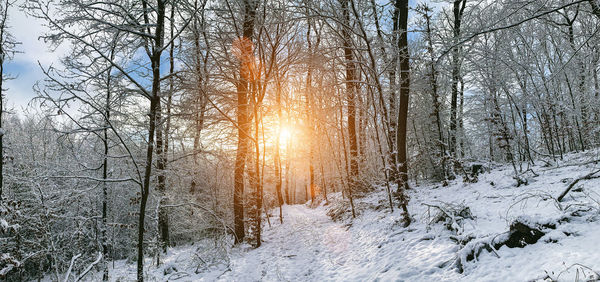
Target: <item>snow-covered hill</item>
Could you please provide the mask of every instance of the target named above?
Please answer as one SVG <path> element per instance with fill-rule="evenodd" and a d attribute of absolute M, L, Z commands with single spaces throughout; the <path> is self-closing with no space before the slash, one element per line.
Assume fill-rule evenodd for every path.
<path fill-rule="evenodd" d="M 459 180 L 445 187 L 438 184 L 414 186 L 410 193 L 411 199 L 409 209 L 414 221 L 408 228 L 401 227 L 400 211 L 390 212 L 384 187 L 355 200 L 358 217 L 352 220 L 347 201 L 338 193 L 330 196 L 330 202 L 314 208 L 304 205 L 285 206 L 283 225 L 275 217 L 271 219 L 271 226 L 265 226 L 263 246 L 257 249 L 241 246 L 233 248 L 228 255 L 230 262 L 214 265 L 196 274 L 197 263 L 192 263 L 197 246 L 173 249 L 159 268 L 148 266 L 149 280 L 192 281 L 375 281 L 554 281 L 583 281 L 597 279 L 600 268 L 600 179 L 581 180 L 560 204 L 555 199 L 574 180 L 596 170 L 600 164 L 593 161 L 598 157 L 589 153 L 570 156 L 555 166 L 535 166 L 523 176 L 530 184 L 516 187 L 509 168 L 501 168 L 482 174 L 477 183 L 463 183 Z M 132 279 L 136 276 L 134 267 L 121 262 L 113 274 L 115 279 Z"/>

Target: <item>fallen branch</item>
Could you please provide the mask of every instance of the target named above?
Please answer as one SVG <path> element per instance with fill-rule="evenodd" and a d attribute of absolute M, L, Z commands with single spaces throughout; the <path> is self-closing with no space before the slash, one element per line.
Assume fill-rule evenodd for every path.
<path fill-rule="evenodd" d="M 442 201 L 441 205 L 430 204 L 426 203 L 421 204 L 428 207 L 428 215 L 429 213 L 429 208 L 434 208 L 440 211 L 433 219 L 428 219 L 428 226 L 434 223 L 442 222 L 447 229 L 455 232 L 458 234 L 462 233 L 463 229 L 463 224 L 466 219 L 474 219 L 469 207 L 462 204 L 443 203 Z"/>
<path fill-rule="evenodd" d="M 81 280 L 94 266 L 100 262 L 103 256 L 101 252 L 98 253 L 98 258 L 93 262 L 77 277 L 76 282 Z"/>
<path fill-rule="evenodd" d="M 73 265 L 76 259 L 77 259 L 82 256 L 82 254 L 78 254 L 78 255 L 73 256 L 70 263 L 69 267 L 65 276 L 65 277 L 64 281 L 67 282 L 72 270 Z"/>
<path fill-rule="evenodd" d="M 583 180 L 587 180 L 596 178 L 600 178 L 600 175 L 596 175 L 600 170 L 596 170 L 596 171 L 590 173 L 573 181 L 561 194 L 557 199 L 560 203 L 562 200 L 567 194 L 579 181 Z"/>

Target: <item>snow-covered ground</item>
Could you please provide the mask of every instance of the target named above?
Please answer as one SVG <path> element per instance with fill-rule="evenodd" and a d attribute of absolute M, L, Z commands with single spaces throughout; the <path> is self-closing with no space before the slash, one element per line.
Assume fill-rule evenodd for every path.
<path fill-rule="evenodd" d="M 438 184 L 413 185 L 409 209 L 414 221 L 407 229 L 401 226 L 401 216 L 398 210 L 390 214 L 385 191 L 382 187 L 356 200 L 357 218 L 352 219 L 345 199 L 339 194 L 330 195 L 330 204 L 312 208 L 307 205 L 284 206 L 284 223 L 280 224 L 276 217 L 271 218 L 271 227 L 265 226 L 262 246 L 256 250 L 244 245 L 229 250 L 229 263 L 214 266 L 196 274 L 197 263 L 190 263 L 197 248 L 193 246 L 172 249 L 160 268 L 148 265 L 148 276 L 150 281 L 334 281 L 554 281 L 587 281 L 600 272 L 600 193 L 600 179 L 581 180 L 559 205 L 555 199 L 575 179 L 598 169 L 600 163 L 590 162 L 598 158 L 598 153 L 571 154 L 557 165 L 532 167 L 533 171 L 523 175 L 530 184 L 516 187 L 511 168 L 502 167 L 480 175 L 478 183 L 464 183 L 458 180 L 445 187 Z M 473 246 L 497 242 L 507 237 L 511 223 L 518 218 L 523 222 L 555 224 L 555 229 L 541 228 L 545 234 L 536 243 L 520 248 L 500 246 L 496 249 L 483 249 L 475 259 L 467 261 L 466 257 Z M 468 207 L 473 218 L 455 222 L 453 232 L 442 223 L 431 222 L 439 212 L 434 206 L 447 207 L 447 203 L 459 207 Z M 114 272 L 114 279 L 126 280 L 135 278 L 135 266 L 119 262 Z M 343 210 L 339 220 L 335 221 L 328 215 Z M 165 275 L 165 269 L 173 266 L 178 270 Z M 456 261 L 461 261 L 463 272 L 459 273 Z"/>

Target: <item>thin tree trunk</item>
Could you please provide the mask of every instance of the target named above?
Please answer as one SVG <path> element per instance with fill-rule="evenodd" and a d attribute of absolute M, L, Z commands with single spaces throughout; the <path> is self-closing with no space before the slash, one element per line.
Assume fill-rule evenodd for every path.
<path fill-rule="evenodd" d="M 594 105 L 596 105 L 591 108 L 595 109 L 595 114 L 594 123 L 596 126 L 600 125 L 600 106 L 598 102 L 599 101 L 600 91 L 600 85 L 598 75 L 598 60 L 599 62 L 598 54 L 595 54 L 595 58 L 592 65 L 593 78 L 594 82 Z M 595 144 L 598 143 L 598 137 L 600 136 L 600 132 L 596 131 L 595 138 Z"/>
<path fill-rule="evenodd" d="M 9 1 L 7 1 L 4 7 L 4 11 L 0 11 L 3 15 L 0 23 L 0 204 L 3 200 L 3 180 L 4 176 L 3 163 L 3 137 L 4 133 L 2 121 L 3 111 L 4 107 L 3 103 L 4 97 L 3 91 L 4 69 L 4 60 L 6 56 L 4 48 L 5 38 L 6 21 L 8 14 Z"/>
<path fill-rule="evenodd" d="M 104 114 L 105 126 L 102 133 L 103 139 L 102 139 L 104 150 L 103 154 L 102 175 L 104 180 L 108 179 L 108 155 L 110 146 L 109 145 L 108 132 L 110 124 L 111 110 L 111 103 L 112 85 L 111 87 L 112 79 L 112 66 L 107 69 L 106 85 L 105 110 Z M 108 211 L 108 184 L 105 180 L 102 184 L 102 229 L 101 233 L 102 247 L 102 253 L 103 281 L 108 281 L 109 277 L 108 262 L 108 242 L 107 233 L 108 225 L 107 221 Z M 115 44 L 111 50 L 110 59 L 113 60 L 115 53 Z"/>
<path fill-rule="evenodd" d="M 565 79 L 568 89 L 568 91 L 571 102 L 572 107 L 574 112 L 573 117 L 574 122 L 575 122 L 578 135 L 578 138 L 582 152 L 585 148 L 582 134 L 582 130 L 579 122 L 579 118 L 577 117 L 576 110 L 576 105 L 574 95 L 570 81 L 566 73 L 565 74 Z"/>
<path fill-rule="evenodd" d="M 258 91 L 255 82 L 252 82 L 252 92 L 254 119 L 254 130 L 255 148 L 254 176 L 252 180 L 254 182 L 255 190 L 254 194 L 255 200 L 254 223 L 255 247 L 257 248 L 261 246 L 262 212 L 262 199 L 263 197 L 262 192 L 260 162 L 260 145 L 258 141 L 259 139 L 259 126 L 262 115 L 259 116 L 260 102 L 258 97 Z"/>
<path fill-rule="evenodd" d="M 459 106 L 458 119 L 458 135 L 460 151 L 460 155 L 459 155 L 462 159 L 465 155 L 464 136 L 464 88 L 465 86 L 463 77 L 461 75 L 460 80 L 460 85 L 461 85 L 459 94 L 460 98 Z"/>
<path fill-rule="evenodd" d="M 168 147 L 168 140 L 169 128 L 167 120 L 171 120 L 167 112 L 167 117 L 162 118 L 162 108 L 159 101 L 159 111 L 157 114 L 157 139 L 156 143 L 157 165 L 158 174 L 157 189 L 159 193 L 158 224 L 159 237 L 160 247 L 165 254 L 170 243 L 169 238 L 169 225 L 167 209 L 162 207 L 168 204 L 166 193 L 166 174 Z M 174 40 L 169 47 L 169 89 L 167 107 L 170 112 L 170 102 L 174 87 L 173 81 L 174 65 Z M 175 7 L 171 4 L 170 21 L 170 38 L 173 38 L 174 34 L 174 13 Z M 156 263 L 159 264 L 160 260 Z"/>
<path fill-rule="evenodd" d="M 204 27 L 205 23 L 205 11 L 204 7 L 208 1 L 204 1 L 201 9 L 200 7 L 200 22 L 198 22 L 198 18 L 194 16 L 193 25 L 193 31 L 192 33 L 194 38 L 195 74 L 196 78 L 194 96 L 195 94 L 194 104 L 195 108 L 194 119 L 195 126 L 193 148 L 194 171 L 192 173 L 192 179 L 190 185 L 190 192 L 195 194 L 197 186 L 199 163 L 200 141 L 202 131 L 204 126 L 205 114 L 208 99 L 204 90 L 207 82 L 205 77 L 208 73 L 207 65 L 210 54 L 210 46 L 208 43 L 204 49 L 200 45 L 200 33 L 201 31 L 205 42 L 208 42 L 206 31 Z M 198 10 L 198 1 L 194 1 L 194 10 Z M 202 50 L 205 50 L 205 55 L 202 54 Z"/>
<path fill-rule="evenodd" d="M 345 164 L 345 170 L 348 181 L 345 181 L 346 193 L 348 196 L 350 201 L 352 214 L 354 219 L 356 216 L 353 200 L 353 192 L 352 194 L 353 187 L 350 182 L 351 182 L 351 178 L 349 170 L 348 157 L 345 136 L 344 132 L 343 119 L 343 108 L 342 110 L 343 105 L 340 98 L 339 104 L 340 104 L 339 108 L 340 116 L 339 125 L 340 123 L 340 132 L 341 136 L 340 143 L 342 143 L 343 150 L 344 154 Z M 342 172 L 340 170 L 340 175 Z M 342 182 L 344 182 L 343 180 L 342 178 Z"/>
<path fill-rule="evenodd" d="M 457 111 L 458 103 L 458 96 L 459 92 L 458 85 L 460 78 L 460 47 L 455 47 L 452 51 L 452 63 L 451 100 L 450 123 L 450 152 L 453 157 L 456 157 L 457 147 L 457 139 L 458 115 Z M 453 13 L 454 17 L 453 34 L 455 44 L 458 43 L 461 29 L 462 17 L 466 4 L 466 0 L 455 0 L 453 3 Z"/>
<path fill-rule="evenodd" d="M 346 79 L 347 109 L 348 113 L 347 117 L 348 135 L 350 151 L 350 186 L 356 186 L 359 174 L 358 157 L 358 144 L 356 128 L 356 82 L 357 78 L 352 47 L 351 35 L 349 30 L 350 26 L 350 16 L 348 4 L 350 0 L 344 0 L 342 4 L 343 21 L 345 25 L 342 29 L 343 44 L 346 73 Z"/>
<path fill-rule="evenodd" d="M 322 153 L 320 147 L 317 148 L 319 148 L 318 151 L 320 168 L 321 172 L 322 188 L 323 193 L 324 197 L 326 203 L 328 203 L 327 192 L 327 184 L 325 175 L 324 170 L 324 166 L 322 157 Z"/>
<path fill-rule="evenodd" d="M 389 58 L 385 48 L 385 43 L 382 31 L 379 22 L 379 18 L 376 7 L 377 5 L 375 0 L 371 0 L 371 5 L 373 17 L 377 33 L 377 37 L 380 45 L 380 50 L 387 72 L 389 87 L 388 99 L 390 110 L 389 115 L 388 113 L 387 106 L 384 101 L 384 94 L 379 81 L 379 74 L 374 74 L 377 83 L 380 107 L 383 114 L 384 134 L 385 140 L 387 144 L 388 153 L 386 160 L 389 171 L 387 173 L 389 182 L 395 182 L 398 174 L 396 164 L 395 166 L 396 158 L 394 138 L 395 137 L 396 117 L 395 113 L 396 109 L 396 78 L 397 58 L 395 52 L 391 52 L 394 54 L 391 59 Z M 397 13 L 394 13 L 393 16 L 392 47 L 396 48 L 397 32 L 397 27 L 396 23 Z M 372 65 L 375 65 L 373 61 L 374 57 L 371 57 Z M 373 70 L 377 70 L 375 67 Z"/>
<path fill-rule="evenodd" d="M 396 139 L 397 135 L 397 120 L 398 112 L 397 108 L 398 104 L 398 84 L 402 84 L 397 82 L 397 76 L 396 72 L 399 66 L 399 59 L 398 55 L 400 51 L 397 49 L 400 43 L 399 40 L 401 32 L 400 27 L 400 18 L 401 9 L 399 8 L 400 2 L 396 0 L 394 10 L 392 17 L 393 30 L 392 31 L 392 41 L 394 50 L 391 62 L 391 68 L 388 77 L 391 89 L 388 102 L 390 107 L 389 114 L 390 123 L 389 136 L 388 138 L 390 143 L 390 160 L 392 168 L 390 180 L 397 182 L 400 178 L 400 174 L 398 164 L 398 151 Z"/>
<path fill-rule="evenodd" d="M 308 47 L 308 60 L 305 95 L 306 99 L 306 113 L 308 132 L 309 160 L 308 158 L 309 166 L 309 177 L 310 197 L 313 204 L 315 200 L 315 185 L 314 160 L 314 146 L 313 141 L 314 135 L 313 128 L 314 130 L 313 119 L 311 110 L 312 102 L 312 52 L 311 29 L 312 26 L 310 22 L 310 18 L 309 16 L 307 26 L 308 24 L 306 36 Z"/>
<path fill-rule="evenodd" d="M 281 103 L 281 82 L 278 77 L 277 83 L 276 96 L 276 100 L 278 123 L 278 131 L 276 135 L 275 149 L 274 156 L 275 175 L 276 181 L 276 190 L 279 208 L 279 213 L 280 223 L 283 224 L 282 207 L 283 203 L 282 188 L 282 181 L 280 147 L 280 135 L 282 131 L 282 120 L 283 122 Z"/>
<path fill-rule="evenodd" d="M 285 200 L 286 204 L 291 204 L 290 193 L 290 158 L 291 144 L 291 140 L 289 140 L 286 149 L 286 161 L 285 165 L 286 175 L 286 177 Z"/>
<path fill-rule="evenodd" d="M 384 174 L 386 186 L 386 190 L 388 195 L 388 199 L 390 207 L 391 212 L 394 212 L 390 183 L 388 175 L 387 163 L 383 151 L 381 143 L 377 120 L 378 113 L 373 93 L 370 89 L 369 92 L 373 101 L 373 122 L 379 153 L 381 157 Z"/>
<path fill-rule="evenodd" d="M 446 155 L 446 148 L 443 133 L 443 127 L 441 119 L 441 105 L 439 97 L 438 89 L 436 63 L 434 51 L 432 30 L 431 25 L 431 16 L 429 13 L 433 11 L 428 6 L 424 6 L 422 12 L 425 19 L 427 44 L 427 51 L 429 54 L 429 64 L 430 72 L 429 76 L 432 100 L 433 104 L 433 115 L 435 119 L 437 134 L 437 138 L 436 142 L 438 143 L 439 151 L 439 156 L 441 164 L 442 176 L 445 182 L 447 180 Z"/>
<path fill-rule="evenodd" d="M 153 160 L 154 142 L 158 113 L 160 110 L 160 62 L 163 46 L 165 11 L 165 2 L 161 0 L 157 0 L 156 15 L 156 23 L 155 32 L 153 40 L 153 52 L 150 57 L 152 70 L 152 86 L 150 104 L 147 151 L 143 185 L 141 191 L 141 198 L 138 225 L 138 243 L 137 266 L 137 278 L 140 282 L 144 280 L 143 273 L 143 269 L 144 249 L 143 245 L 144 241 L 144 226 L 146 206 L 149 193 L 151 173 Z M 144 18 L 146 25 L 150 27 L 147 13 L 145 13 Z M 147 2 L 142 2 L 144 11 L 148 11 Z"/>

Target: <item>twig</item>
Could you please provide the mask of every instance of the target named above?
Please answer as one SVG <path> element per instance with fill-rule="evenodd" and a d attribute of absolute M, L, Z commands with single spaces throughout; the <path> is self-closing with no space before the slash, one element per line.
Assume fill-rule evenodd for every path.
<path fill-rule="evenodd" d="M 562 275 L 574 267 L 580 267 L 582 270 L 582 274 L 586 269 L 596 275 L 595 279 L 598 279 L 600 276 L 600 274 L 591 268 L 582 264 L 576 263 L 575 263 L 571 265 L 564 270 L 560 272 L 556 278 L 556 280 L 559 280 L 560 276 Z M 592 280 L 585 280 L 588 281 L 592 281 Z M 579 281 L 578 279 L 575 281 Z M 577 270 L 578 272 L 578 269 Z"/>
<path fill-rule="evenodd" d="M 174 273 L 169 276 L 169 280 L 177 280 L 182 278 L 185 277 L 191 276 L 191 274 L 181 271 L 183 272 L 178 272 Z M 173 277 L 177 275 L 177 277 Z"/>
<path fill-rule="evenodd" d="M 558 202 L 561 202 L 562 200 L 567 194 L 579 181 L 583 180 L 587 180 L 596 178 L 600 178 L 600 176 L 595 176 L 596 173 L 600 172 L 600 170 L 596 170 L 588 174 L 573 181 L 561 194 L 557 199 Z"/>

